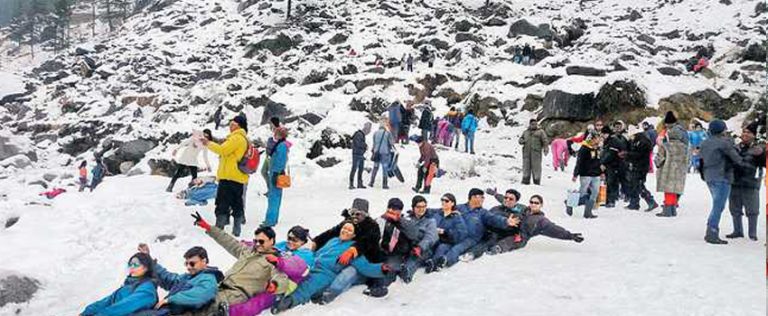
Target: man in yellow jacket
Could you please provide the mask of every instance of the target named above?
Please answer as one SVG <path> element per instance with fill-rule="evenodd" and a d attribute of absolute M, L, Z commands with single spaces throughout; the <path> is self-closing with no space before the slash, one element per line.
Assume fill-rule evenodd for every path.
<path fill-rule="evenodd" d="M 247 131 L 247 121 L 245 116 L 241 114 L 232 119 L 229 123 L 230 133 L 224 142 L 220 144 L 206 140 L 202 140 L 208 149 L 219 155 L 219 164 L 217 173 L 218 187 L 215 203 L 215 209 L 216 221 L 215 226 L 222 229 L 229 224 L 230 214 L 234 219 L 232 234 L 237 237 L 240 237 L 241 225 L 244 221 L 244 202 L 243 200 L 245 185 L 248 181 L 249 176 L 239 170 L 238 164 L 248 148 Z"/>

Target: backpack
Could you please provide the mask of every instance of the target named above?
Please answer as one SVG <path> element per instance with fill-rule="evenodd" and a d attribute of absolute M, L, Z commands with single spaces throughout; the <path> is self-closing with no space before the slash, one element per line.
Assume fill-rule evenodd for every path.
<path fill-rule="evenodd" d="M 242 172 L 246 174 L 252 174 L 257 172 L 260 161 L 261 152 L 246 138 L 247 148 L 242 158 L 238 162 L 238 169 Z"/>

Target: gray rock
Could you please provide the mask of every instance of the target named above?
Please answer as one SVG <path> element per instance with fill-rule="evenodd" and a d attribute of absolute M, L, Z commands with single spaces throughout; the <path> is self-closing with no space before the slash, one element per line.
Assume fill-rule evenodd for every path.
<path fill-rule="evenodd" d="M 543 109 L 539 116 L 539 119 L 560 119 L 580 121 L 587 121 L 593 119 L 596 113 L 596 101 L 593 93 L 581 94 L 573 94 L 558 90 L 551 90 L 546 93 L 543 102 Z"/>
<path fill-rule="evenodd" d="M 4 226 L 7 229 L 14 225 L 19 221 L 20 217 L 18 216 L 13 216 L 7 219 L 6 220 Z"/>
<path fill-rule="evenodd" d="M 271 7 L 271 3 L 267 2 L 263 2 L 256 8 L 259 10 L 263 10 L 267 9 Z"/>
<path fill-rule="evenodd" d="M 155 140 L 147 139 L 138 139 L 123 143 L 121 142 L 112 142 L 104 144 L 105 149 L 109 150 L 112 149 L 110 153 L 103 157 L 103 161 L 110 173 L 114 174 L 125 173 L 121 170 L 123 162 L 132 162 L 134 165 L 144 158 L 145 154 L 157 146 L 157 142 Z"/>
<path fill-rule="evenodd" d="M 22 153 L 21 148 L 11 143 L 10 139 L 0 136 L 0 161 L 4 160 L 8 158 Z"/>
<path fill-rule="evenodd" d="M 149 159 L 148 164 L 150 168 L 150 175 L 159 175 L 169 177 L 176 171 L 176 165 L 173 161 L 165 159 Z M 182 176 L 186 176 L 190 174 L 188 172 L 185 167 Z"/>
<path fill-rule="evenodd" d="M 316 125 L 320 123 L 322 121 L 323 117 L 317 114 L 309 112 L 302 115 L 299 117 L 306 121 L 312 125 Z"/>
<path fill-rule="evenodd" d="M 661 68 L 657 68 L 657 69 L 661 74 L 669 76 L 680 76 L 682 73 L 682 71 L 674 67 L 659 67 Z"/>
<path fill-rule="evenodd" d="M 283 119 L 290 116 L 292 113 L 287 109 L 285 104 L 274 102 L 270 100 L 265 106 L 264 110 L 260 124 L 262 125 L 267 124 L 272 117 L 277 117 Z"/>
<path fill-rule="evenodd" d="M 508 23 L 504 20 L 496 17 L 492 17 L 491 19 L 487 20 L 484 24 L 487 26 L 503 26 L 507 24 Z"/>
<path fill-rule="evenodd" d="M 651 45 L 652 45 L 656 42 L 655 38 L 645 34 L 642 34 L 637 37 L 637 40 L 645 42 Z"/>
<path fill-rule="evenodd" d="M 511 38 L 520 35 L 527 35 L 536 37 L 544 39 L 552 39 L 554 34 L 551 29 L 549 24 L 541 24 L 537 26 L 532 25 L 526 19 L 521 19 L 512 24 L 509 31 L 507 37 Z"/>
<path fill-rule="evenodd" d="M 1 308 L 10 303 L 17 303 L 15 304 L 25 303 L 31 300 L 36 292 L 40 289 L 40 282 L 35 279 L 24 276 L 10 275 L 0 280 L 0 308 Z"/>
<path fill-rule="evenodd" d="M 455 40 L 457 43 L 461 42 L 470 41 L 478 43 L 482 43 L 483 39 L 471 33 L 457 33 L 455 36 Z"/>
<path fill-rule="evenodd" d="M 38 67 L 37 67 L 32 70 L 33 73 L 38 74 L 45 72 L 57 72 L 65 68 L 67 66 L 62 62 L 60 61 L 55 59 L 51 59 L 44 62 Z"/>
<path fill-rule="evenodd" d="M 333 74 L 333 70 L 327 69 L 323 71 L 319 71 L 315 69 L 314 69 L 310 71 L 312 72 L 308 75 L 302 80 L 301 85 L 305 85 L 319 83 L 327 80 L 329 76 Z"/>
<path fill-rule="evenodd" d="M 593 76 L 601 77 L 606 75 L 606 71 L 602 69 L 596 69 L 591 67 L 579 66 L 566 66 L 566 73 L 569 75 Z"/>
<path fill-rule="evenodd" d="M 251 58 L 255 56 L 256 52 L 263 50 L 269 50 L 274 56 L 279 56 L 291 49 L 297 46 L 301 42 L 297 38 L 296 40 L 292 39 L 283 33 L 279 33 L 276 38 L 266 39 L 262 40 L 254 44 L 251 44 L 246 47 L 246 51 L 245 58 Z"/>
<path fill-rule="evenodd" d="M 337 33 L 330 39 L 329 39 L 328 43 L 331 45 L 335 45 L 340 44 L 346 42 L 346 41 L 348 37 L 347 35 L 341 33 Z"/>
<path fill-rule="evenodd" d="M 665 37 L 669 39 L 674 39 L 682 37 L 679 30 L 674 30 L 669 32 L 659 34 L 659 36 Z"/>
<path fill-rule="evenodd" d="M 49 182 L 52 181 L 58 177 L 58 175 L 50 173 L 45 173 L 43 176 L 43 178 L 44 180 Z"/>
<path fill-rule="evenodd" d="M 766 63 L 767 59 L 766 58 L 766 47 L 757 43 L 751 43 L 747 48 L 742 54 L 742 61 L 753 61 L 762 63 Z"/>
<path fill-rule="evenodd" d="M 414 48 L 419 49 L 422 45 L 427 44 L 431 45 L 437 49 L 440 50 L 446 50 L 450 47 L 448 42 L 438 38 L 432 38 L 430 39 L 424 39 L 417 41 L 412 45 Z"/>
<path fill-rule="evenodd" d="M 524 100 L 524 103 L 522 107 L 522 110 L 532 112 L 542 107 L 544 103 L 544 98 L 540 96 L 536 95 L 528 94 Z"/>
<path fill-rule="evenodd" d="M 208 80 L 215 79 L 221 76 L 221 72 L 220 71 L 212 70 L 205 70 L 198 72 L 196 76 L 198 80 Z"/>
<path fill-rule="evenodd" d="M 453 28 L 453 30 L 457 32 L 468 32 L 473 28 L 479 28 L 479 26 L 465 19 L 454 23 Z"/>
<path fill-rule="evenodd" d="M 345 75 L 349 75 L 358 73 L 358 69 L 355 65 L 351 64 L 346 64 L 348 65 L 343 66 L 340 72 L 341 74 Z"/>
<path fill-rule="evenodd" d="M 22 169 L 27 167 L 31 165 L 32 161 L 31 162 L 30 158 L 25 155 L 19 154 L 0 161 L 0 166 L 5 167 L 13 166 L 14 167 L 18 169 Z"/>
<path fill-rule="evenodd" d="M 597 114 L 602 115 L 618 113 L 625 113 L 645 107 L 647 101 L 645 92 L 632 81 L 615 81 L 612 83 L 608 83 L 602 86 L 595 98 L 597 109 Z"/>
<path fill-rule="evenodd" d="M 329 168 L 334 166 L 340 163 L 341 161 L 335 157 L 328 157 L 321 159 L 316 161 L 316 162 L 320 167 L 325 168 Z"/>
<path fill-rule="evenodd" d="M 121 163 L 120 162 L 119 169 L 121 174 L 128 174 L 133 167 L 134 167 L 135 163 L 131 161 L 125 161 Z"/>
<path fill-rule="evenodd" d="M 162 242 L 174 240 L 176 237 L 175 235 L 171 234 L 164 234 L 156 237 L 155 242 Z"/>

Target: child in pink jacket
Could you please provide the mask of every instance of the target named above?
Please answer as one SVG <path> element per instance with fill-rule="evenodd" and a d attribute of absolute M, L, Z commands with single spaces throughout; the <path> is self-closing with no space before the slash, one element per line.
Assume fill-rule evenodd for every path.
<path fill-rule="evenodd" d="M 567 140 L 563 138 L 557 138 L 552 141 L 551 146 L 551 150 L 553 162 L 553 166 L 556 172 L 559 168 L 562 172 L 566 166 L 569 159 L 569 154 Z"/>

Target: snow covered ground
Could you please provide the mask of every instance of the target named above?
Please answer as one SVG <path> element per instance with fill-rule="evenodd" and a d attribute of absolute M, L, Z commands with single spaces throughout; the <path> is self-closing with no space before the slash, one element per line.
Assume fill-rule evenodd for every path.
<path fill-rule="evenodd" d="M 306 305 L 295 309 L 286 315 L 346 315 L 364 313 L 371 315 L 556 315 L 765 315 L 764 240 L 757 242 L 741 239 L 724 246 L 712 246 L 703 242 L 705 223 L 709 208 L 709 193 L 697 175 L 690 175 L 678 218 L 668 219 L 620 208 L 599 210 L 597 220 L 565 216 L 562 204 L 566 190 L 573 187 L 569 173 L 553 172 L 546 159 L 543 186 L 519 186 L 518 161 L 488 154 L 494 152 L 516 155 L 515 134 L 496 131 L 493 147 L 486 133 L 478 134 L 478 156 L 440 150 L 441 159 L 461 169 L 463 164 L 473 165 L 480 176 L 462 180 L 450 174 L 437 180 L 428 199 L 431 207 L 438 205 L 439 193 L 454 192 L 459 200 L 465 200 L 467 191 L 473 187 L 514 187 L 522 192 L 524 201 L 533 193 L 545 196 L 545 211 L 552 220 L 574 232 L 582 232 L 587 240 L 581 244 L 537 237 L 520 251 L 461 264 L 443 272 L 430 275 L 418 274 L 412 284 L 395 283 L 385 299 L 373 299 L 361 294 L 362 288 L 354 288 L 331 305 L 325 306 Z M 141 241 L 149 243 L 153 255 L 171 270 L 183 271 L 182 253 L 191 246 L 200 245 L 208 249 L 213 264 L 226 270 L 235 260 L 192 224 L 191 212 L 198 210 L 209 220 L 213 220 L 213 206 L 188 208 L 164 191 L 168 179 L 154 176 L 109 177 L 94 193 L 77 193 L 75 188 L 50 201 L 51 206 L 24 206 L 27 201 L 38 200 L 27 186 L 20 185 L 11 178 L 0 181 L 8 200 L 0 203 L 0 218 L 12 215 L 21 216 L 20 222 L 8 229 L 0 231 L 0 243 L 6 256 L 1 268 L 41 280 L 43 288 L 27 306 L 10 305 L 0 310 L 0 315 L 10 315 L 19 307 L 22 315 L 74 315 L 87 304 L 107 294 L 120 283 L 125 274 L 124 263 Z M 389 191 L 380 190 L 380 179 L 374 189 L 349 191 L 346 187 L 348 161 L 330 169 L 310 168 L 297 161 L 293 167 L 296 186 L 285 191 L 278 236 L 282 237 L 292 225 L 303 224 L 316 234 L 338 222 L 340 213 L 356 196 L 370 199 L 373 217 L 383 213 L 387 199 L 398 196 L 409 205 L 416 171 L 409 168 L 418 155 L 414 144 L 401 149 L 401 164 L 407 180 L 405 184 L 394 183 Z M 252 231 L 263 218 L 266 205 L 263 182 L 258 178 L 251 182 L 246 203 L 247 224 L 243 232 Z M 720 225 L 723 233 L 731 231 L 730 216 L 726 212 Z M 156 242 L 156 237 L 165 234 L 176 235 L 172 241 Z M 486 208 L 497 205 L 492 199 L 486 199 Z M 656 185 L 652 175 L 648 182 L 651 191 Z M 760 233 L 765 227 L 765 218 L 761 216 Z M 514 149 L 498 151 L 492 147 Z"/>

